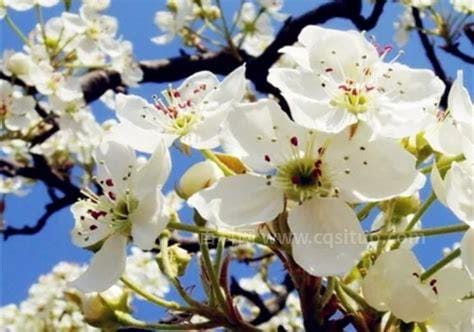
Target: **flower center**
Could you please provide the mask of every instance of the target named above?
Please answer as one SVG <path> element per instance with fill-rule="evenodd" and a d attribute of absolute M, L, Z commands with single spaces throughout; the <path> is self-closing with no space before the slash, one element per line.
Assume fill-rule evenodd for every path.
<path fill-rule="evenodd" d="M 339 86 L 339 92 L 336 97 L 331 100 L 330 104 L 334 107 L 345 109 L 351 113 L 356 114 L 364 113 L 368 110 L 369 102 L 369 92 L 374 88 L 366 86 L 362 88 L 357 88 L 352 86 L 352 84 L 344 84 Z"/>
<path fill-rule="evenodd" d="M 191 130 L 194 124 L 197 122 L 198 118 L 194 113 L 186 113 L 184 114 L 179 114 L 176 118 L 173 123 L 173 128 L 175 132 L 181 136 L 188 134 Z"/>

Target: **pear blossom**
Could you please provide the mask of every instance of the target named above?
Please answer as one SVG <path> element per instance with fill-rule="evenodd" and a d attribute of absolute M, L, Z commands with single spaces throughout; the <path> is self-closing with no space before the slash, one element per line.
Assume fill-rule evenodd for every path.
<path fill-rule="evenodd" d="M 236 23 L 242 32 L 235 37 L 235 41 L 241 45 L 242 49 L 246 51 L 249 55 L 256 56 L 260 55 L 273 40 L 273 29 L 270 17 L 267 13 L 258 13 L 254 4 L 250 2 L 245 2 L 242 7 L 240 14 Z"/>
<path fill-rule="evenodd" d="M 138 82 L 142 81 L 143 77 L 143 72 L 140 67 L 138 63 L 135 59 L 133 55 L 133 44 L 128 41 L 121 41 L 123 42 L 116 43 L 113 54 L 108 53 L 111 57 L 111 68 L 115 70 L 121 74 L 121 78 L 124 83 L 128 86 L 132 87 L 137 86 Z"/>
<path fill-rule="evenodd" d="M 398 249 L 381 254 L 362 282 L 362 289 L 364 297 L 368 304 L 380 311 L 389 311 L 396 317 L 407 323 L 412 322 L 424 322 L 434 331 L 466 331 L 461 328 L 470 321 L 472 312 L 472 302 L 461 300 L 473 290 L 473 284 L 468 274 L 464 270 L 448 267 L 436 272 L 429 280 L 421 281 L 420 277 L 424 270 L 411 250 L 403 249 Z"/>
<path fill-rule="evenodd" d="M 284 21 L 288 16 L 289 15 L 280 12 L 283 7 L 284 3 L 284 0 L 258 0 L 258 2 L 275 20 L 280 21 Z"/>
<path fill-rule="evenodd" d="M 169 175 L 171 164 L 168 149 L 160 143 L 149 160 L 145 162 L 135 156 L 134 151 L 129 147 L 113 141 L 106 141 L 97 149 L 95 157 L 98 164 L 98 182 L 102 189 L 103 194 L 99 196 L 89 192 L 86 199 L 76 203 L 71 207 L 76 223 L 71 233 L 74 244 L 81 247 L 94 248 L 101 247 L 95 254 L 87 271 L 71 284 L 85 292 L 102 291 L 113 285 L 121 276 L 125 268 L 127 242 L 132 238 L 134 244 L 145 250 L 153 248 L 157 237 L 167 224 L 167 220 L 163 212 L 163 195 L 160 190 Z"/>
<path fill-rule="evenodd" d="M 22 130 L 29 126 L 36 117 L 35 107 L 36 103 L 34 99 L 30 96 L 23 96 L 19 91 L 15 91 L 14 87 L 8 82 L 0 79 L 0 123 L 9 130 Z"/>
<path fill-rule="evenodd" d="M 82 2 L 84 6 L 88 7 L 93 10 L 98 11 L 103 11 L 107 9 L 110 6 L 111 0 L 83 0 Z"/>
<path fill-rule="evenodd" d="M 109 45 L 115 37 L 118 28 L 118 24 L 116 18 L 109 16 L 100 14 L 89 6 L 82 6 L 78 14 L 66 12 L 61 15 L 64 21 L 65 28 L 70 30 L 72 32 L 80 35 L 76 51 L 79 59 L 86 65 L 93 65 L 99 62 L 103 54 L 103 50 L 107 50 Z"/>
<path fill-rule="evenodd" d="M 439 0 L 402 0 L 403 3 L 409 6 L 414 7 L 421 9 L 432 6 Z"/>
<path fill-rule="evenodd" d="M 451 0 L 451 2 L 453 6 L 453 8 L 459 12 L 467 14 L 473 14 L 474 12 L 474 2 L 471 0 Z"/>
<path fill-rule="evenodd" d="M 371 134 L 367 128 L 360 127 L 355 134 L 345 131 L 334 137 L 305 128 L 292 122 L 273 100 L 260 100 L 260 102 L 240 105 L 229 115 L 228 124 L 230 131 L 245 152 L 243 160 L 255 173 L 251 173 L 222 178 L 209 188 L 198 192 L 188 200 L 188 204 L 197 210 L 202 217 L 217 226 L 236 227 L 254 225 L 271 221 L 283 212 L 285 197 L 299 205 L 289 210 L 288 223 L 293 235 L 292 248 L 294 260 L 309 273 L 318 276 L 344 274 L 353 266 L 367 246 L 365 235 L 353 210 L 347 203 L 384 200 L 401 194 L 411 194 L 424 184 L 424 176 L 416 171 L 414 158 L 393 141 L 385 139 L 370 140 Z M 322 240 L 329 237 L 335 240 L 331 245 Z M 345 236 L 346 240 L 338 239 Z"/>
<path fill-rule="evenodd" d="M 176 89 L 169 88 L 163 92 L 164 101 L 156 97 L 154 106 L 150 104 L 144 99 L 139 96 L 118 94 L 116 98 L 116 113 L 121 123 L 113 131 L 114 140 L 126 139 L 131 146 L 138 150 L 148 152 L 153 151 L 155 145 L 158 138 L 164 138 L 170 145 L 178 138 L 182 144 L 198 149 L 216 148 L 220 143 L 219 136 L 221 126 L 234 103 L 241 100 L 245 92 L 245 66 L 241 66 L 231 73 L 221 82 L 211 73 L 206 71 L 199 72 L 189 77 Z"/>
<path fill-rule="evenodd" d="M 398 20 L 394 22 L 395 33 L 394 38 L 396 44 L 400 47 L 405 46 L 408 41 L 410 33 L 415 27 L 415 23 L 413 17 L 412 12 L 410 7 L 406 7 L 402 14 L 398 16 Z"/>
<path fill-rule="evenodd" d="M 30 56 L 22 52 L 15 52 L 11 50 L 4 51 L 3 58 L 0 62 L 0 69 L 5 75 L 17 77 L 27 84 L 32 85 L 32 78 L 31 76 L 33 73 L 36 65 Z"/>
<path fill-rule="evenodd" d="M 382 62 L 392 47 L 378 48 L 365 38 L 364 34 L 354 31 L 342 31 L 307 25 L 301 32 L 298 39 L 301 46 L 290 46 L 283 48 L 281 52 L 290 55 L 299 65 L 299 69 L 279 68 L 271 68 L 268 81 L 281 90 L 283 95 L 288 103 L 294 120 L 304 126 L 326 132 L 336 133 L 364 121 L 377 135 L 393 138 L 403 138 L 417 133 L 436 120 L 434 111 L 444 90 L 444 84 L 432 71 L 423 69 L 413 69 L 394 61 Z"/>
<path fill-rule="evenodd" d="M 8 6 L 15 10 L 20 11 L 25 11 L 30 9 L 37 5 L 44 7 L 50 7 L 54 6 L 58 4 L 60 0 L 7 0 L 7 2 Z"/>
<path fill-rule="evenodd" d="M 448 96 L 448 108 L 446 112 L 440 116 L 442 120 L 427 129 L 424 136 L 433 149 L 447 156 L 454 156 L 464 154 L 467 159 L 474 161 L 474 108 L 469 94 L 467 90 L 463 85 L 463 75 L 462 71 L 458 71 L 456 80 L 454 81 Z"/>
<path fill-rule="evenodd" d="M 168 5 L 169 11 L 160 11 L 156 12 L 154 21 L 157 27 L 165 33 L 151 39 L 155 43 L 160 45 L 169 43 L 174 37 L 180 33 L 193 18 L 193 2 L 189 0 L 174 0 L 172 1 L 168 1 Z"/>
<path fill-rule="evenodd" d="M 27 50 L 30 54 L 35 62 L 39 64 L 45 63 L 49 65 L 50 63 L 50 54 L 55 54 L 60 50 L 66 53 L 73 52 L 76 48 L 79 41 L 76 31 L 70 28 L 62 16 L 60 17 L 52 17 L 42 26 L 38 23 L 30 35 L 30 40 L 35 43 L 32 45 L 27 47 Z"/>
<path fill-rule="evenodd" d="M 39 92 L 47 96 L 53 95 L 66 102 L 82 98 L 83 96 L 79 78 L 69 76 L 64 72 L 57 71 L 47 64 L 43 64 L 38 66 L 36 71 L 32 77 L 35 86 Z"/>
<path fill-rule="evenodd" d="M 463 222 L 471 227 L 465 234 L 461 242 L 461 256 L 465 265 L 474 277 L 474 190 L 474 162 L 467 160 L 462 162 L 453 162 L 450 168 L 442 179 L 439 171 L 435 164 L 431 175 L 432 187 L 439 201 L 446 206 Z"/>

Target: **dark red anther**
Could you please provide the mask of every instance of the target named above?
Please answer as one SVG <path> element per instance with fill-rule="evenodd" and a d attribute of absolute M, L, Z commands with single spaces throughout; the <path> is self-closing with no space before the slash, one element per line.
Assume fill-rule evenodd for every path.
<path fill-rule="evenodd" d="M 335 70 L 332 68 L 327 68 L 326 67 L 325 72 L 330 73 L 328 72 L 332 72 Z"/>
<path fill-rule="evenodd" d="M 290 141 L 292 145 L 297 146 L 298 146 L 298 138 L 296 136 L 292 136 L 294 137 L 291 137 Z"/>
<path fill-rule="evenodd" d="M 296 176 L 292 176 L 291 181 L 293 184 L 298 185 L 301 183 L 300 178 L 299 176 L 295 175 Z"/>
<path fill-rule="evenodd" d="M 355 89 L 352 89 L 351 94 L 352 92 L 352 95 L 356 96 L 358 93 L 357 89 L 353 88 Z"/>
<path fill-rule="evenodd" d="M 436 295 L 438 295 L 438 291 L 437 287 L 432 287 L 432 289 Z"/>
<path fill-rule="evenodd" d="M 186 105 L 189 107 L 190 107 L 192 103 L 190 99 L 186 101 Z"/>
<path fill-rule="evenodd" d="M 175 90 L 173 92 L 173 96 L 177 98 L 179 98 L 181 95 L 179 91 Z"/>
<path fill-rule="evenodd" d="M 417 273 L 415 272 L 413 273 L 412 274 L 412 275 L 418 278 L 421 276 Z"/>
<path fill-rule="evenodd" d="M 312 173 L 313 177 L 316 178 L 320 178 L 322 175 L 322 171 L 319 169 L 314 169 Z"/>
<path fill-rule="evenodd" d="M 343 90 L 347 92 L 351 91 L 350 90 L 350 88 L 345 85 L 339 85 L 338 88 Z"/>
<path fill-rule="evenodd" d="M 322 162 L 322 160 L 318 159 L 314 164 L 315 167 L 318 168 L 321 166 Z"/>
<path fill-rule="evenodd" d="M 271 160 L 270 156 L 269 155 L 265 155 L 264 158 L 266 162 L 270 162 Z"/>
<path fill-rule="evenodd" d="M 321 155 L 325 152 L 325 149 L 323 147 L 319 147 L 321 148 L 318 148 L 318 154 Z"/>
<path fill-rule="evenodd" d="M 105 216 L 107 213 L 103 211 L 99 211 L 89 210 L 87 212 L 96 220 L 102 216 Z"/>
<path fill-rule="evenodd" d="M 430 282 L 430 286 L 434 286 L 437 282 L 437 280 L 436 279 L 432 279 Z"/>
<path fill-rule="evenodd" d="M 105 184 L 110 187 L 114 186 L 113 180 L 109 178 L 110 179 L 106 179 Z"/>
<path fill-rule="evenodd" d="M 108 195 L 111 200 L 116 200 L 116 194 L 112 192 L 108 192 Z"/>
<path fill-rule="evenodd" d="M 369 92 L 373 90 L 374 89 L 376 88 L 373 86 L 366 86 L 366 91 Z"/>

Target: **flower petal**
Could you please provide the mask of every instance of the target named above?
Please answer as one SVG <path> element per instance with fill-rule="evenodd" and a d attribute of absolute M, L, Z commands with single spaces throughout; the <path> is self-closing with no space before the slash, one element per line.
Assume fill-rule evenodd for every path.
<path fill-rule="evenodd" d="M 77 246 L 85 248 L 93 246 L 106 238 L 110 235 L 111 230 L 106 223 L 102 222 L 102 216 L 96 219 L 92 217 L 88 211 L 90 210 L 90 205 L 85 201 L 79 201 L 71 206 L 71 211 L 73 214 L 75 221 L 75 226 L 71 232 L 72 242 Z"/>
<path fill-rule="evenodd" d="M 104 243 L 100 250 L 94 255 L 88 268 L 82 275 L 71 283 L 71 286 L 77 288 L 83 292 L 87 293 L 92 292 L 100 292 L 109 288 L 119 280 L 125 268 L 126 258 L 126 248 L 127 240 L 123 235 L 116 234 L 108 238 Z"/>
<path fill-rule="evenodd" d="M 400 144 L 392 140 L 383 138 L 370 141 L 370 132 L 365 126 L 359 125 L 354 135 L 348 131 L 343 132 L 336 136 L 328 145 L 327 154 L 323 157 L 330 167 L 334 185 L 338 187 L 346 200 L 350 202 L 371 201 L 385 200 L 400 195 L 409 195 L 419 190 L 424 185 L 425 177 L 416 170 L 415 164 L 416 160 L 412 155 L 402 148 Z"/>
<path fill-rule="evenodd" d="M 367 248 L 366 237 L 354 212 L 343 200 L 335 198 L 314 198 L 289 211 L 288 224 L 293 235 L 292 247 L 293 257 L 298 264 L 309 273 L 316 276 L 322 276 L 341 275 L 347 273 L 359 260 L 363 251 Z"/>
<path fill-rule="evenodd" d="M 473 278 L 474 278 L 474 228 L 471 227 L 465 234 L 461 242 L 461 257 L 465 266 L 470 273 Z M 471 287 L 473 286 L 472 284 Z"/>
<path fill-rule="evenodd" d="M 138 206 L 129 217 L 132 224 L 131 233 L 134 244 L 141 248 L 143 250 L 150 250 L 155 246 L 155 242 L 159 235 L 164 229 L 168 223 L 168 219 L 164 213 L 164 197 L 159 187 L 141 199 Z"/>
<path fill-rule="evenodd" d="M 196 209 L 203 218 L 216 225 L 224 225 L 232 227 L 237 227 L 268 222 L 272 220 L 280 214 L 283 210 L 283 192 L 276 188 L 267 184 L 267 178 L 251 175 L 238 175 L 224 178 L 223 178 L 210 188 L 202 190 L 190 197 L 187 204 Z"/>
<path fill-rule="evenodd" d="M 446 187 L 446 199 L 447 205 L 459 219 L 471 225 L 474 225 L 474 165 L 468 161 L 458 163 L 453 161 L 451 168 L 446 175 L 445 179 Z"/>

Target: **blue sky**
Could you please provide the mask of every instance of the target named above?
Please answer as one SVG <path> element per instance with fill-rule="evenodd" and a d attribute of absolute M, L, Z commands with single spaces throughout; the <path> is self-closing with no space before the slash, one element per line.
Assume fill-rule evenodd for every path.
<path fill-rule="evenodd" d="M 27 296 L 28 287 L 42 274 L 47 273 L 58 261 L 87 262 L 90 257 L 89 253 L 72 245 L 69 236 L 69 232 L 73 224 L 72 216 L 67 208 L 53 216 L 40 234 L 31 237 L 14 237 L 0 244 L 0 259 L 2 270 L 0 276 L 0 305 L 19 302 Z M 118 18 L 120 25 L 119 33 L 133 42 L 137 59 L 156 59 L 178 55 L 180 45 L 177 41 L 165 46 L 158 46 L 150 42 L 151 38 L 159 33 L 153 22 L 154 12 L 162 8 L 165 1 L 133 0 L 114 0 L 108 13 Z M 19 226 L 26 224 L 33 224 L 43 211 L 43 207 L 48 199 L 42 184 L 34 187 L 28 196 L 22 198 L 8 197 L 5 218 L 7 223 Z M 441 249 L 460 239 L 460 234 L 426 239 L 424 244 L 416 246 L 415 252 L 426 267 L 441 257 Z M 393 20 L 400 12 L 400 6 L 389 2 L 377 28 L 371 31 L 380 44 L 393 44 Z M 424 68 L 431 68 L 425 57 L 417 36 L 413 34 L 408 45 L 404 48 L 405 54 L 398 60 L 413 67 Z M 430 227 L 456 223 L 455 217 L 437 203 L 424 217 L 424 225 Z M 472 70 L 455 58 L 445 55 L 442 51 L 437 50 L 449 76 L 454 77 L 457 69 L 464 69 L 466 84 L 472 94 Z M 173 173 L 167 184 L 167 189 L 172 188 L 186 168 L 194 161 L 199 160 L 199 156 L 184 157 L 173 151 Z M 301 14 L 325 1 L 297 0 L 287 0 L 283 11 L 295 15 Z M 0 49 L 20 49 L 19 39 L 6 27 L 5 22 L 0 22 Z M 14 20 L 25 31 L 29 31 L 34 23 L 34 16 L 30 13 L 15 13 Z M 150 99 L 152 95 L 160 91 L 163 87 L 157 84 L 146 84 L 133 92 Z M 100 120 L 114 115 L 99 103 L 94 103 L 94 109 Z M 340 20 L 334 20 L 325 26 L 346 29 L 353 27 L 350 23 Z M 232 270 L 235 275 L 245 275 L 251 272 L 246 268 L 234 263 Z M 237 1 L 224 0 L 230 17 Z M 44 12 L 47 17 L 58 14 L 61 6 Z M 156 312 L 146 309 L 143 315 L 156 318 Z M 188 285 L 200 282 L 191 278 L 186 279 L 184 283 Z M 428 195 L 426 188 L 422 193 L 424 198 Z M 276 272 L 281 271 L 281 267 L 276 267 Z M 191 272 L 191 276 L 198 275 Z M 364 1 L 365 6 L 369 1 Z M 72 1 L 77 4 L 77 0 Z"/>

